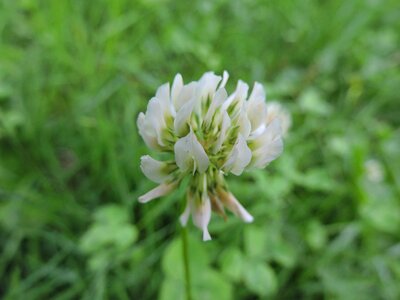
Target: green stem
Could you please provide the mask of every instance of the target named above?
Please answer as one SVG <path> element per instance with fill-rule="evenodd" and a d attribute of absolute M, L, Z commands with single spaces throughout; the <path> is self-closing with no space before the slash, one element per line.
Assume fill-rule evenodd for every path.
<path fill-rule="evenodd" d="M 186 295 L 186 299 L 188 300 L 192 300 L 191 291 L 191 283 L 190 270 L 189 261 L 188 240 L 188 235 L 186 227 L 182 227 L 182 243 L 183 259 L 184 267 L 185 279 Z"/>

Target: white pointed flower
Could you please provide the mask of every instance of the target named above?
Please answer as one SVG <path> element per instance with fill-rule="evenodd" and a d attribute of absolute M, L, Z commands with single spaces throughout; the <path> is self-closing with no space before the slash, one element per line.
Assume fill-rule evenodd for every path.
<path fill-rule="evenodd" d="M 160 185 L 139 198 L 139 201 L 144 203 L 170 193 L 186 177 L 190 178 L 188 187 L 186 207 L 180 218 L 181 224 L 185 227 L 191 214 L 194 225 L 203 231 L 203 240 L 211 239 L 208 229 L 212 210 L 226 218 L 225 207 L 245 222 L 252 222 L 253 218 L 228 190 L 224 178 L 227 173 L 238 175 L 250 167 L 263 168 L 282 153 L 283 147 L 281 126 L 282 118 L 273 105 L 270 109 L 265 101 L 265 91 L 260 83 L 255 83 L 249 97 L 249 85 L 239 80 L 235 91 L 229 95 L 225 88 L 229 75 L 225 70 L 222 77 L 210 72 L 205 73 L 199 80 L 185 84 L 180 74 L 176 74 L 171 87 L 167 83 L 158 88 L 155 97 L 150 100 L 146 113 L 140 113 L 137 122 L 139 132 L 148 147 L 162 152 L 170 157 L 170 161 L 158 161 L 147 155 L 141 158 L 141 168 L 146 177 Z"/>
<path fill-rule="evenodd" d="M 274 120 L 277 119 L 280 121 L 280 125 L 282 130 L 282 136 L 286 136 L 291 126 L 292 122 L 291 116 L 289 111 L 283 106 L 279 103 L 275 101 L 270 101 L 272 102 L 268 102 L 266 107 L 267 109 L 266 119 L 266 123 L 269 124 Z"/>
<path fill-rule="evenodd" d="M 140 166 L 142 171 L 146 177 L 154 182 L 159 183 L 167 182 L 172 176 L 171 172 L 174 168 L 175 169 L 173 164 L 171 165 L 165 162 L 161 162 L 154 159 L 148 155 L 146 155 L 141 157 L 141 164 Z"/>
<path fill-rule="evenodd" d="M 175 156 L 175 160 L 177 165 L 181 170 L 183 172 L 190 170 L 192 170 L 194 175 L 197 169 L 199 173 L 204 173 L 207 169 L 209 165 L 209 159 L 205 151 L 202 146 L 197 139 L 192 130 L 188 135 L 182 138 L 177 141 L 174 147 Z"/>
<path fill-rule="evenodd" d="M 250 163 L 252 157 L 252 153 L 248 146 L 246 140 L 240 133 L 237 140 L 237 141 L 226 162 L 223 167 L 223 170 L 227 172 L 231 172 L 235 175 L 241 175 L 246 166 Z"/>
<path fill-rule="evenodd" d="M 223 114 L 221 123 L 219 129 L 219 134 L 216 141 L 212 147 L 212 152 L 213 154 L 218 153 L 221 149 L 223 142 L 224 142 L 227 135 L 229 129 L 231 125 L 231 120 L 227 112 L 225 111 L 224 110 L 222 114 Z"/>
<path fill-rule="evenodd" d="M 257 133 L 257 135 L 251 142 L 250 146 L 252 149 L 252 153 L 253 155 L 251 165 L 257 168 L 265 168 L 267 164 L 268 164 L 279 156 L 280 156 L 283 150 L 283 146 L 282 133 L 279 120 L 275 120 L 267 126 L 263 126 L 261 131 Z"/>
<path fill-rule="evenodd" d="M 164 196 L 168 194 L 173 190 L 174 190 L 177 184 L 176 182 L 171 182 L 173 183 L 163 183 L 138 198 L 139 202 L 144 203 L 146 203 L 154 199 Z"/>
<path fill-rule="evenodd" d="M 189 129 L 190 125 L 190 120 L 194 107 L 195 103 L 195 99 L 191 99 L 182 105 L 182 106 L 179 110 L 174 121 L 174 129 L 177 136 L 181 136 L 186 133 Z"/>
<path fill-rule="evenodd" d="M 178 98 L 180 95 L 184 86 L 183 81 L 182 75 L 178 73 L 175 77 L 172 85 L 171 92 L 171 103 L 174 108 L 177 108 L 177 104 Z"/>
<path fill-rule="evenodd" d="M 218 198 L 222 203 L 224 205 L 233 213 L 247 223 L 251 223 L 254 219 L 247 211 L 239 202 L 232 193 L 228 192 L 223 189 L 219 189 L 217 192 Z"/>
<path fill-rule="evenodd" d="M 203 184 L 202 187 L 202 191 L 200 197 L 194 198 L 192 201 L 191 211 L 192 213 L 193 222 L 197 227 L 203 231 L 203 241 L 211 240 L 211 237 L 208 231 L 208 225 L 210 221 L 211 217 L 211 203 L 208 195 L 207 180 L 207 176 L 203 175 L 202 174 L 201 179 Z"/>
<path fill-rule="evenodd" d="M 250 121 L 251 125 L 251 131 L 256 131 L 259 127 L 264 125 L 265 120 L 267 113 L 267 107 L 265 101 L 265 93 L 263 88 L 261 84 L 256 82 L 254 85 L 253 89 L 248 101 L 247 110 L 247 116 Z"/>
<path fill-rule="evenodd" d="M 137 123 L 139 130 L 139 132 L 142 136 L 148 146 L 153 149 L 163 149 L 166 145 L 168 137 L 165 133 L 172 118 L 170 109 L 167 103 L 165 103 L 165 99 L 160 99 L 155 97 L 150 100 L 148 105 L 146 114 L 140 113 L 138 119 Z"/>
<path fill-rule="evenodd" d="M 205 115 L 204 120 L 204 124 L 209 127 L 212 123 L 217 112 L 217 110 L 223 103 L 227 98 L 228 94 L 224 88 L 219 88 L 212 99 L 211 103 L 206 114 Z"/>
<path fill-rule="evenodd" d="M 146 118 L 146 116 L 144 113 L 140 113 L 137 120 L 137 125 L 140 134 L 148 147 L 152 149 L 159 149 L 160 145 L 159 147 L 157 139 L 157 134 L 153 127 L 151 126 Z"/>
<path fill-rule="evenodd" d="M 179 76 L 176 80 L 178 81 L 173 88 L 172 92 L 174 93 L 172 97 L 172 103 L 176 111 L 179 111 L 183 105 L 187 103 L 189 100 L 194 98 L 195 96 L 196 89 L 198 84 L 197 82 L 192 82 L 186 85 L 180 86 L 180 82 Z"/>
<path fill-rule="evenodd" d="M 188 191 L 187 196 L 186 206 L 183 212 L 180 216 L 179 219 L 182 226 L 186 226 L 192 210 L 193 201 L 193 197 Z"/>
<path fill-rule="evenodd" d="M 203 98 L 213 97 L 217 88 L 218 85 L 222 78 L 221 76 L 217 76 L 212 72 L 207 72 L 200 78 L 197 92 L 199 97 L 203 100 L 205 99 Z"/>

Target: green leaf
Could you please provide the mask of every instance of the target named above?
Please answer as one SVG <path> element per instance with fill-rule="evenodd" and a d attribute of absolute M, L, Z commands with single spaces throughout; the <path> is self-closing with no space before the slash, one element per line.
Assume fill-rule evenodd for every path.
<path fill-rule="evenodd" d="M 108 253 L 103 251 L 100 251 L 95 253 L 91 256 L 88 263 L 89 263 L 89 268 L 94 271 L 104 270 L 106 268 L 110 261 L 110 259 L 112 259 Z"/>
<path fill-rule="evenodd" d="M 227 300 L 232 299 L 232 287 L 229 282 L 225 280 L 223 276 L 211 269 L 207 269 L 202 275 L 197 283 L 195 282 L 193 283 L 195 292 L 194 291 L 195 299 L 202 300 L 211 300 L 216 299 Z"/>
<path fill-rule="evenodd" d="M 185 286 L 181 279 L 171 278 L 173 277 L 167 277 L 163 282 L 161 288 L 159 299 L 162 300 L 169 300 L 171 299 L 182 300 L 186 299 L 185 290 Z"/>
<path fill-rule="evenodd" d="M 5 98 L 9 97 L 12 93 L 12 89 L 11 86 L 7 85 L 7 84 L 0 81 L 0 101 Z"/>
<path fill-rule="evenodd" d="M 230 284 L 223 276 L 212 269 L 209 265 L 209 259 L 206 250 L 206 244 L 194 238 L 189 238 L 189 251 L 190 269 L 192 285 L 193 298 L 198 300 L 209 299 L 231 299 L 232 289 Z M 172 241 L 165 251 L 162 261 L 162 267 L 166 277 L 163 283 L 160 296 L 161 299 L 183 299 L 185 291 L 185 282 L 183 268 L 183 262 L 181 240 L 177 239 Z"/>
<path fill-rule="evenodd" d="M 184 279 L 183 267 L 182 248 L 182 243 L 180 238 L 177 238 L 170 243 L 166 249 L 163 256 L 162 261 L 162 267 L 167 277 L 178 279 Z M 189 257 L 190 269 L 192 278 L 196 278 L 206 269 L 209 262 L 208 254 L 205 250 L 205 246 L 202 242 L 195 238 L 189 237 Z"/>
<path fill-rule="evenodd" d="M 278 288 L 278 282 L 274 271 L 269 265 L 262 263 L 258 261 L 253 261 L 246 266 L 244 274 L 244 281 L 246 286 L 249 290 L 262 297 L 268 296 L 272 295 L 276 293 Z"/>
<path fill-rule="evenodd" d="M 351 273 L 347 274 L 346 270 L 349 266 L 344 266 L 340 263 L 334 261 L 333 265 L 329 265 L 323 268 L 320 273 L 322 284 L 326 293 L 331 295 L 332 299 L 352 299 L 356 300 L 371 299 L 375 299 L 377 298 L 372 289 L 373 287 L 373 278 L 366 276 L 361 276 L 355 273 Z"/>
<path fill-rule="evenodd" d="M 363 204 L 360 210 L 361 215 L 368 224 L 374 228 L 381 231 L 396 234 L 399 232 L 400 226 L 400 205 L 396 202 L 395 198 L 387 197 L 385 198 L 369 198 L 367 202 Z"/>
<path fill-rule="evenodd" d="M 92 225 L 82 236 L 80 242 L 80 246 L 81 250 L 88 254 L 100 251 L 118 250 L 120 252 L 124 251 L 136 241 L 138 234 L 136 227 L 130 224 L 127 211 L 122 207 L 115 205 L 110 205 L 99 208 L 95 213 L 95 221 Z"/>
<path fill-rule="evenodd" d="M 279 240 L 275 245 L 273 251 L 273 257 L 277 263 L 278 262 L 281 265 L 287 268 L 293 267 L 295 265 L 297 258 L 297 254 L 292 245 L 282 240 Z"/>
<path fill-rule="evenodd" d="M 335 184 L 331 177 L 326 169 L 318 168 L 314 169 L 312 169 L 307 171 L 306 173 L 301 176 L 297 178 L 296 182 L 301 185 L 310 189 L 315 190 L 328 191 L 332 190 L 335 186 Z"/>
<path fill-rule="evenodd" d="M 240 280 L 242 278 L 243 270 L 243 264 L 244 258 L 242 253 L 239 249 L 231 247 L 230 247 L 222 253 L 220 260 L 221 270 L 224 275 L 231 280 L 236 282 Z"/>
<path fill-rule="evenodd" d="M 232 299 L 232 286 L 218 273 L 210 269 L 206 269 L 200 276 L 195 279 L 197 280 L 192 280 L 192 295 L 194 300 L 213 300 L 215 299 L 228 300 Z M 185 284 L 183 280 L 167 277 L 164 281 L 161 288 L 160 297 L 161 300 L 179 299 L 186 299 L 186 295 Z"/>
<path fill-rule="evenodd" d="M 245 226 L 244 233 L 244 243 L 245 251 L 248 257 L 253 258 L 261 258 L 266 257 L 267 253 L 266 244 L 267 246 L 267 231 L 262 227 L 256 227 L 255 225 Z"/>
<path fill-rule="evenodd" d="M 129 215 L 127 209 L 124 207 L 116 205 L 108 205 L 100 208 L 96 211 L 94 215 L 96 222 L 98 222 L 104 224 L 121 224 L 129 222 Z"/>
<path fill-rule="evenodd" d="M 316 250 L 322 249 L 326 244 L 327 240 L 327 234 L 325 229 L 317 220 L 313 220 L 307 224 L 306 230 L 305 237 L 306 240 L 311 249 Z"/>
<path fill-rule="evenodd" d="M 116 226 L 104 225 L 97 224 L 93 226 L 82 236 L 80 245 L 82 250 L 87 253 L 94 252 L 103 248 L 112 247 L 117 248 L 122 250 L 127 248 L 135 242 L 138 235 L 138 233 L 135 227 L 129 224 Z"/>
<path fill-rule="evenodd" d="M 306 89 L 300 96 L 299 103 L 300 101 L 300 106 L 304 111 L 318 115 L 324 116 L 330 114 L 332 110 L 332 108 L 329 104 L 329 103 L 325 101 L 319 91 L 315 89 Z"/>

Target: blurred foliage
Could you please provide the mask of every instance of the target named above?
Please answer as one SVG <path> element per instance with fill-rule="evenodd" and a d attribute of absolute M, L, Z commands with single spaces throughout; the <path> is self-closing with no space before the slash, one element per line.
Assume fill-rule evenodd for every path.
<path fill-rule="evenodd" d="M 243 225 L 233 216 L 226 222 L 214 216 L 210 228 L 214 241 L 202 244 L 199 232 L 191 227 L 190 250 L 195 299 L 400 299 L 400 111 L 398 90 L 400 82 L 400 8 L 397 0 L 307 1 L 218 0 L 214 1 L 120 0 L 78 1 L 0 0 L 0 299 L 184 299 L 178 219 L 181 195 L 177 194 L 140 206 L 136 198 L 153 185 L 139 171 L 139 157 L 148 152 L 137 133 L 136 118 L 160 84 L 171 80 L 178 71 L 188 80 L 197 79 L 204 71 L 231 72 L 231 90 L 236 80 L 261 81 L 267 86 L 269 98 L 285 104 L 292 114 L 293 125 L 287 138 L 284 155 L 265 170 L 250 172 L 239 178 L 229 178 L 230 187 L 255 217 L 255 224 Z M 373 158 L 381 167 L 381 176 L 372 176 L 365 163 Z"/>

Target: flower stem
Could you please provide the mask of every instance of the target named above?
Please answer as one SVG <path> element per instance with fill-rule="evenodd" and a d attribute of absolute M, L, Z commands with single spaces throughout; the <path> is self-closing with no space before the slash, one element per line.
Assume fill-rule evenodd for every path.
<path fill-rule="evenodd" d="M 185 279 L 186 295 L 186 299 L 188 300 L 192 300 L 191 289 L 191 282 L 190 271 L 189 260 L 188 241 L 188 237 L 187 228 L 183 226 L 181 231 L 182 235 L 182 243 L 183 259 L 184 267 Z"/>

